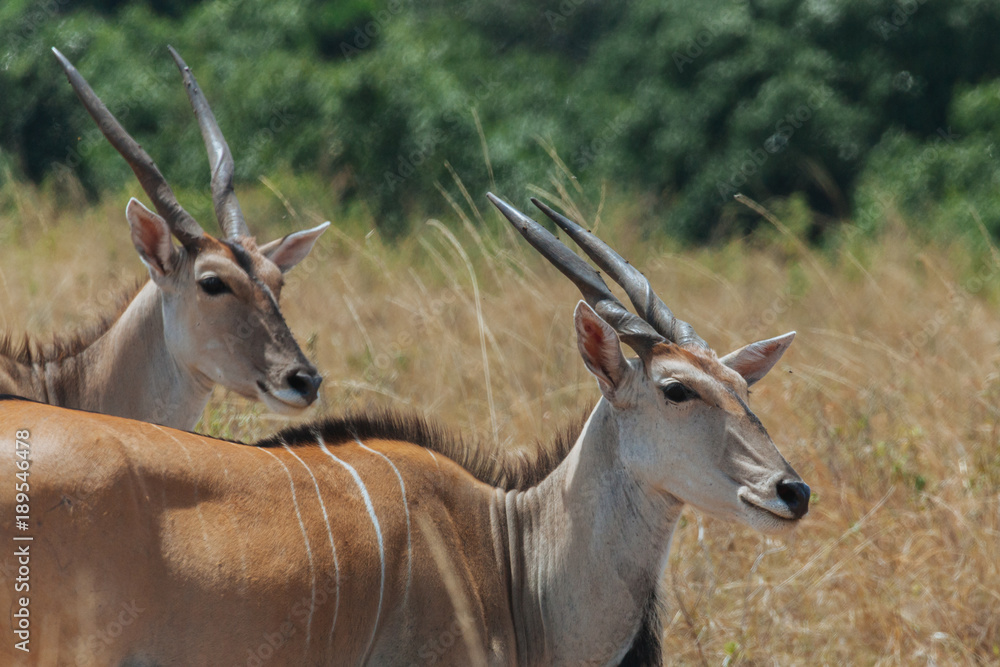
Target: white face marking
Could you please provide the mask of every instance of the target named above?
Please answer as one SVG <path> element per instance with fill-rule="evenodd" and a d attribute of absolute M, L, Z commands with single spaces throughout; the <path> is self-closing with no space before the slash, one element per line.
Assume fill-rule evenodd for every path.
<path fill-rule="evenodd" d="M 298 456 L 292 448 L 285 444 L 284 447 L 290 454 L 298 460 L 307 471 L 313 482 L 320 505 L 328 534 L 334 564 L 335 576 L 335 585 L 336 589 L 333 619 L 328 639 L 328 650 L 332 649 L 332 642 L 339 612 L 339 586 L 340 582 L 339 573 L 339 562 L 326 507 L 321 494 L 319 486 L 315 477 L 308 465 Z"/>
<path fill-rule="evenodd" d="M 306 632 L 306 652 L 308 653 L 309 647 L 311 640 L 311 628 L 313 615 L 315 608 L 316 586 L 316 578 L 311 549 L 304 524 L 297 501 L 297 497 L 293 478 L 286 464 L 275 454 L 267 448 L 260 448 L 260 451 L 264 451 L 274 458 L 283 468 L 289 480 L 294 508 L 304 540 L 309 564 L 310 575 L 312 580 L 311 587 L 311 603 Z"/>
<path fill-rule="evenodd" d="M 373 523 L 377 539 L 381 566 L 380 575 L 380 591 L 375 624 L 367 647 L 363 656 L 362 662 L 367 661 L 377 630 L 383 603 L 385 580 L 385 571 L 386 567 L 383 538 L 379 522 L 369 493 L 355 468 L 335 456 L 328 448 L 320 436 L 318 442 L 321 449 L 329 456 L 347 470 L 351 474 L 361 493 L 368 512 Z"/>
<path fill-rule="evenodd" d="M 412 549 L 410 512 L 409 511 L 405 485 L 402 477 L 396 465 L 386 456 L 382 453 L 372 449 L 363 444 L 360 440 L 354 440 L 360 447 L 382 458 L 390 465 L 398 479 L 400 486 L 406 519 L 407 531 L 408 562 L 407 577 L 407 583 L 404 598 L 404 607 L 407 603 L 412 575 Z"/>

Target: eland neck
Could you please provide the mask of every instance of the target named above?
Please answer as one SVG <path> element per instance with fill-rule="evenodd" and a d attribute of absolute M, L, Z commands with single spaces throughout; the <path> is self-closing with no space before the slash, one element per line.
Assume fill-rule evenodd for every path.
<path fill-rule="evenodd" d="M 209 378 L 196 376 L 178 364 L 168 349 L 165 341 L 162 292 L 151 280 L 137 293 L 121 316 L 93 343 L 71 356 L 47 362 L 34 370 L 42 376 L 49 403 L 145 421 L 186 430 L 193 429 L 204 409 L 213 385 Z"/>
<path fill-rule="evenodd" d="M 646 490 L 627 472 L 620 459 L 618 413 L 604 398 L 592 413 L 569 456 L 538 486 L 523 492 L 510 492 L 505 496 L 511 569 L 512 607 L 521 664 L 552 664 L 557 656 L 560 664 L 617 664 L 627 652 L 641 626 L 645 611 L 651 603 L 667 559 L 672 533 L 684 504 L 676 498 Z"/>

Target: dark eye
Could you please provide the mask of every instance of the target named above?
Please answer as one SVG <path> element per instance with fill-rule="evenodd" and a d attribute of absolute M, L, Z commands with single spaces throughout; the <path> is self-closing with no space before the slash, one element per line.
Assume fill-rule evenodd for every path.
<path fill-rule="evenodd" d="M 228 287 L 221 279 L 216 276 L 208 276 L 198 281 L 199 287 L 207 294 L 213 296 L 228 292 L 230 291 Z"/>
<path fill-rule="evenodd" d="M 673 403 L 681 403 L 696 397 L 697 395 L 680 382 L 674 381 L 662 387 L 662 391 L 666 399 Z"/>

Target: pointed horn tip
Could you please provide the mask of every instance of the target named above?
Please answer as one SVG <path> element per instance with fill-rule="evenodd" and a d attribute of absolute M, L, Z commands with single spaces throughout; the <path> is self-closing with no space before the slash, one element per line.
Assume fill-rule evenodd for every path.
<path fill-rule="evenodd" d="M 69 71 L 74 69 L 72 63 L 54 46 L 50 48 L 57 59 L 60 63 L 64 70 Z"/>
<path fill-rule="evenodd" d="M 558 222 L 554 216 L 559 215 L 550 207 L 535 197 L 530 198 L 531 203 L 539 209 L 554 221 Z"/>
<path fill-rule="evenodd" d="M 560 219 L 561 216 L 550 207 L 535 197 L 531 197 L 530 200 L 533 205 L 541 211 L 561 228 L 565 229 L 565 227 Z"/>
<path fill-rule="evenodd" d="M 177 51 L 170 45 L 167 46 L 169 52 L 174 60 L 176 65 L 182 72 L 186 71 L 190 72 L 190 68 L 188 67 L 183 59 Z"/>
<path fill-rule="evenodd" d="M 512 214 L 517 217 L 521 217 L 521 214 L 515 209 L 502 199 L 498 197 L 490 192 L 487 192 L 487 197 L 493 205 L 501 211 L 504 215 L 510 219 Z"/>
<path fill-rule="evenodd" d="M 535 221 L 500 198 L 488 192 L 487 196 L 494 205 L 515 228 L 524 235 L 527 235 L 533 227 L 539 225 Z"/>
<path fill-rule="evenodd" d="M 559 213 L 547 205 L 536 198 L 532 197 L 531 202 L 556 224 L 560 228 L 571 235 L 575 233 L 583 233 L 588 234 L 592 232 L 578 223 Z"/>

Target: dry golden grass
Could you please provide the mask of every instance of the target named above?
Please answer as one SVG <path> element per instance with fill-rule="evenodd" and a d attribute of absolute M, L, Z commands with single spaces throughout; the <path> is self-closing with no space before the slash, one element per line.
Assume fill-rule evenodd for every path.
<path fill-rule="evenodd" d="M 896 225 L 879 239 L 851 238 L 821 254 L 774 230 L 742 242 L 678 253 L 661 240 L 645 242 L 632 231 L 640 212 L 622 205 L 601 222 L 602 234 L 645 270 L 666 301 L 722 353 L 747 341 L 797 329 L 800 335 L 782 363 L 752 393 L 753 406 L 786 457 L 815 491 L 813 508 L 795 535 L 776 540 L 687 511 L 675 537 L 667 574 L 666 656 L 675 664 L 1000 664 L 1000 256 L 957 244 L 937 247 L 916 242 Z M 291 275 L 283 303 L 290 325 L 326 377 L 318 415 L 377 405 L 407 406 L 503 447 L 532 447 L 591 406 L 599 396 L 576 351 L 570 316 L 579 294 L 504 228 L 497 214 L 482 207 L 481 237 L 468 222 L 480 215 L 459 195 L 456 204 L 469 217 L 429 223 L 392 248 L 358 221 L 327 234 L 312 257 Z M 87 321 L 143 271 L 129 241 L 122 199 L 73 212 L 55 211 L 37 192 L 27 192 L 0 212 L 0 329 L 46 334 Z M 217 391 L 199 430 L 229 437 L 255 438 L 284 424 L 241 399 Z M 318 217 L 298 202 L 302 225 Z M 251 215 L 251 227 L 260 231 L 263 217 Z M 249 196 L 265 206 L 266 191 Z"/>

